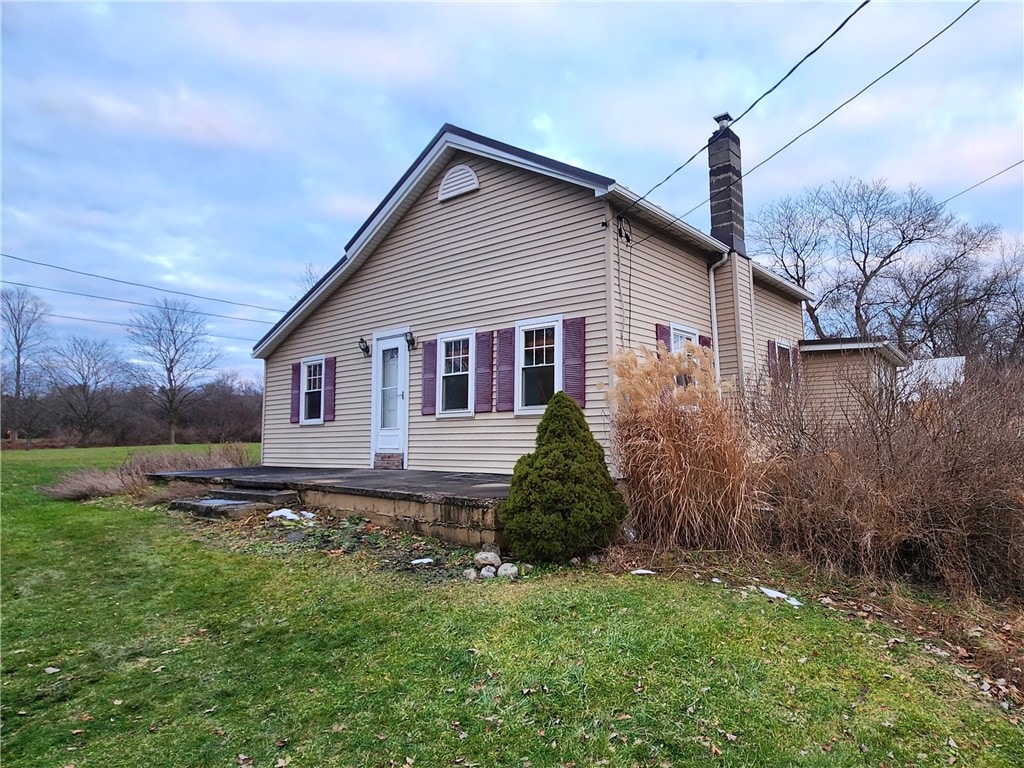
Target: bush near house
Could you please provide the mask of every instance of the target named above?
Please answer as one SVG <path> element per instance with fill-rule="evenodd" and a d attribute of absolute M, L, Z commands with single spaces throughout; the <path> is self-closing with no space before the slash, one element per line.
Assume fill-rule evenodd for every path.
<path fill-rule="evenodd" d="M 508 499 L 500 507 L 499 514 L 509 546 L 522 558 L 542 562 L 563 561 L 575 555 L 583 555 L 610 543 L 626 513 L 625 504 L 609 474 L 603 449 L 590 432 L 582 412 L 574 400 L 562 391 L 552 397 L 538 426 L 535 451 L 520 458 L 515 466 Z"/>
<path fill-rule="evenodd" d="M 688 355 L 621 353 L 612 361 L 617 383 L 614 388 L 613 447 L 630 509 L 627 525 L 640 541 L 663 550 L 675 548 L 747 550 L 761 548 L 799 557 L 827 571 L 937 582 L 959 596 L 981 593 L 1001 597 L 1024 593 L 1024 368 L 974 369 L 960 386 L 894 393 L 863 384 L 843 417 L 824 419 L 794 390 L 757 382 L 740 395 L 719 397 L 709 357 L 692 348 Z"/>

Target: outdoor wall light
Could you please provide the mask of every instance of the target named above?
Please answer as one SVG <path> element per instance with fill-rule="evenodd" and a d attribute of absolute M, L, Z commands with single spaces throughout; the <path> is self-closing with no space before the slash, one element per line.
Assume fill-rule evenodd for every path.
<path fill-rule="evenodd" d="M 366 342 L 365 338 L 361 337 L 358 341 L 358 346 L 361 351 L 366 358 L 370 357 L 371 352 L 369 344 Z"/>
<path fill-rule="evenodd" d="M 406 331 L 404 334 L 404 338 L 410 351 L 415 348 L 416 344 L 416 339 L 411 331 Z"/>

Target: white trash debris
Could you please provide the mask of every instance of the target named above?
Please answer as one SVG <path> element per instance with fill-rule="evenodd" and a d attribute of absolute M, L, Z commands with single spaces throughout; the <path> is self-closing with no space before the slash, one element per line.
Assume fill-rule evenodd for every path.
<path fill-rule="evenodd" d="M 285 508 L 281 508 L 272 512 L 267 515 L 268 519 L 279 518 L 292 521 L 297 521 L 301 518 L 289 509 Z"/>
<path fill-rule="evenodd" d="M 313 519 L 317 516 L 314 513 L 306 511 L 299 511 L 299 515 L 308 520 Z"/>
<path fill-rule="evenodd" d="M 761 592 L 771 599 L 777 599 L 782 600 L 794 606 L 798 607 L 802 605 L 802 603 L 794 597 L 789 596 L 785 593 L 766 587 L 760 586 L 759 588 Z"/>
<path fill-rule="evenodd" d="M 711 582 L 716 584 L 720 584 L 722 583 L 721 579 L 720 579 L 716 577 L 711 578 Z"/>
<path fill-rule="evenodd" d="M 431 558 L 417 558 L 419 559 L 412 560 L 411 563 L 413 566 L 428 565 L 433 563 L 435 561 Z"/>
<path fill-rule="evenodd" d="M 646 569 L 636 569 L 629 572 L 633 575 L 638 576 L 655 575 L 656 572 Z"/>

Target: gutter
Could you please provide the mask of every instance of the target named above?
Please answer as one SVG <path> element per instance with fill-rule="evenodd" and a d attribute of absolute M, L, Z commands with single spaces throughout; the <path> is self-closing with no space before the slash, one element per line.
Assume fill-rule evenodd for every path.
<path fill-rule="evenodd" d="M 722 253 L 722 258 L 708 266 L 711 313 L 712 343 L 716 375 L 716 379 L 720 380 L 720 357 L 718 333 L 717 306 L 715 280 L 715 273 L 717 269 L 725 265 L 728 261 L 731 252 Z"/>

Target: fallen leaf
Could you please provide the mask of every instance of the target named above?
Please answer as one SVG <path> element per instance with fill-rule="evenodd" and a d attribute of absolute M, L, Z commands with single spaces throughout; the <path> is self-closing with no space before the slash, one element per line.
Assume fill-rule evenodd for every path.
<path fill-rule="evenodd" d="M 236 754 L 236 763 L 240 766 L 253 766 L 253 758 L 243 754 Z"/>
<path fill-rule="evenodd" d="M 710 753 L 715 756 L 721 756 L 722 752 L 714 743 L 710 743 L 709 748 Z"/>
<path fill-rule="evenodd" d="M 343 724 L 339 723 L 335 723 L 331 725 L 330 730 L 333 733 L 338 733 L 346 730 L 347 726 Z"/>
<path fill-rule="evenodd" d="M 205 710 L 204 710 L 202 714 L 206 715 L 214 713 L 218 708 L 218 705 L 215 705 Z"/>
<path fill-rule="evenodd" d="M 123 704 L 123 700 L 119 699 L 115 699 L 114 701 L 113 699 L 113 705 L 118 706 L 119 706 Z"/>
<path fill-rule="evenodd" d="M 84 729 L 75 729 L 71 730 L 71 735 L 79 735 L 83 733 L 84 733 Z"/>
<path fill-rule="evenodd" d="M 51 675 L 60 672 L 60 668 L 49 666 L 44 669 L 45 674 Z"/>
<path fill-rule="evenodd" d="M 286 768 L 290 763 L 290 757 L 284 757 L 282 758 L 277 758 L 274 764 L 275 768 Z"/>

